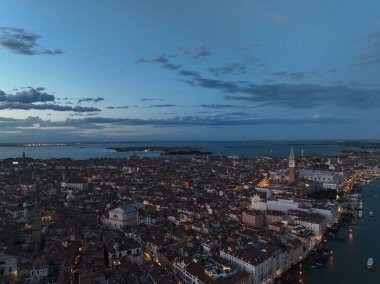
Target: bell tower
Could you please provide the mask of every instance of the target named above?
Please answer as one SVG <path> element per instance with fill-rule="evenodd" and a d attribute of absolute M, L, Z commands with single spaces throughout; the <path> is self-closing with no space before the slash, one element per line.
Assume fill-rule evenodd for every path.
<path fill-rule="evenodd" d="M 292 147 L 290 153 L 289 157 L 289 161 L 288 176 L 288 181 L 289 183 L 293 183 L 296 179 L 296 164 L 293 149 Z"/>

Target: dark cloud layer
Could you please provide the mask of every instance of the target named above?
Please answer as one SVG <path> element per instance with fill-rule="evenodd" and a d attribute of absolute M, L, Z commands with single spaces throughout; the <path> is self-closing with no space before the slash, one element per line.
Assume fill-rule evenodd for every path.
<path fill-rule="evenodd" d="M 253 118 L 247 117 L 241 118 L 241 116 L 246 114 L 238 113 L 239 114 L 216 115 L 194 116 L 179 116 L 163 119 L 116 118 L 102 117 L 69 118 L 63 121 L 57 121 L 43 120 L 37 117 L 30 117 L 26 119 L 0 118 L 0 122 L 3 127 L 9 127 L 32 126 L 35 124 L 45 127 L 76 127 L 85 129 L 102 128 L 106 128 L 110 125 L 127 126 L 141 126 L 148 125 L 156 127 L 196 126 L 217 126 L 240 125 L 245 125 L 296 124 L 312 124 L 341 123 L 346 121 L 344 120 L 328 116 L 315 115 L 311 117 L 295 118 Z"/>
<path fill-rule="evenodd" d="M 339 107 L 356 108 L 375 108 L 380 106 L 380 89 L 360 87 L 348 85 L 332 85 L 310 84 L 256 84 L 245 81 L 231 81 L 215 79 L 211 79 L 203 76 L 200 73 L 180 68 L 182 69 L 172 70 L 182 77 L 184 82 L 192 86 L 215 90 L 224 94 L 224 99 L 249 102 L 255 105 L 288 108 L 310 108 L 325 105 L 331 105 Z M 155 61 L 155 63 L 160 64 L 163 68 L 167 69 L 162 63 Z M 167 57 L 164 64 L 171 63 Z M 296 77 L 301 75 L 293 74 Z"/>
<path fill-rule="evenodd" d="M 38 117 L 29 117 L 25 119 L 19 119 L 0 117 L 1 131 L 12 131 L 16 129 L 41 128 L 55 130 L 60 128 L 62 132 L 94 130 L 108 130 L 112 127 L 133 126 L 173 127 L 208 126 L 242 126 L 265 125 L 280 125 L 303 124 L 337 124 L 351 122 L 355 120 L 344 120 L 339 118 L 335 118 L 328 115 L 315 115 L 311 117 L 289 118 L 262 118 L 250 117 L 243 113 L 219 115 L 189 116 L 177 116 L 169 118 L 153 119 L 125 118 L 94 117 L 72 118 L 68 118 L 63 121 L 58 121 L 44 120 Z"/>
<path fill-rule="evenodd" d="M 4 47 L 14 53 L 25 55 L 35 55 L 39 54 L 56 55 L 64 53 L 62 50 L 58 49 L 53 50 L 45 48 L 38 44 L 38 40 L 42 37 L 41 36 L 28 32 L 22 29 L 6 27 L 0 27 L 0 46 Z"/>
<path fill-rule="evenodd" d="M 78 104 L 82 103 L 83 102 L 92 102 L 96 103 L 102 101 L 106 100 L 105 99 L 101 97 L 96 97 L 98 98 L 83 98 L 78 100 Z"/>
<path fill-rule="evenodd" d="M 55 96 L 44 92 L 45 88 L 40 87 L 35 89 L 29 87 L 25 90 L 19 91 L 14 94 L 8 94 L 0 90 L 0 110 L 10 109 L 29 110 L 47 110 L 77 112 L 98 112 L 101 110 L 93 107 L 77 106 L 71 106 L 55 104 Z"/>
<path fill-rule="evenodd" d="M 0 90 L 0 102 L 19 103 L 26 103 L 45 102 L 51 102 L 55 100 L 55 99 L 54 95 L 51 95 L 43 92 L 44 88 L 40 88 L 32 89 L 34 88 L 29 88 L 29 89 L 17 92 L 13 95 L 11 94 L 7 94 L 4 92 Z"/>
<path fill-rule="evenodd" d="M 69 111 L 72 112 L 98 112 L 101 110 L 100 109 L 92 107 L 73 106 L 65 106 L 54 104 L 38 104 L 18 103 L 4 103 L 0 104 L 0 110 L 9 109 L 30 110 L 34 109 L 35 110 L 49 110 L 65 112 Z"/>
<path fill-rule="evenodd" d="M 143 98 L 139 100 L 142 101 L 158 101 L 163 99 L 157 98 Z"/>
<path fill-rule="evenodd" d="M 128 106 L 120 106 L 116 107 L 112 106 L 106 107 L 108 109 L 127 109 L 130 107 Z"/>

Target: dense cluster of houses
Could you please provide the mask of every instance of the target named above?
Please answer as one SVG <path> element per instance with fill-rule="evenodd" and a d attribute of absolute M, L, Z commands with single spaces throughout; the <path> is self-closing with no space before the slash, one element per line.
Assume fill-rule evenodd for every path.
<path fill-rule="evenodd" d="M 378 161 L 367 156 L 345 156 L 338 158 L 326 157 L 302 157 L 297 160 L 297 170 L 291 170 L 292 180 L 280 177 L 287 174 L 288 159 L 264 157 L 256 158 L 223 157 L 163 158 L 141 158 L 134 156 L 127 159 L 96 159 L 82 160 L 60 159 L 36 160 L 26 158 L 8 159 L 0 161 L 0 283 L 189 283 L 252 284 L 273 283 L 288 269 L 304 259 L 321 241 L 326 228 L 333 224 L 338 215 L 338 204 L 333 201 L 307 199 L 307 192 L 321 190 L 343 190 L 342 185 L 345 179 L 358 172 L 372 171 Z"/>

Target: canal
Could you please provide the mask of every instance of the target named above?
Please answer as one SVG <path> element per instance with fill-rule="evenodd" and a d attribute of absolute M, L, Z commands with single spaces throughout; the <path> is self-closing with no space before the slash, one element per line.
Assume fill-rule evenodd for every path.
<path fill-rule="evenodd" d="M 324 266 L 317 268 L 312 268 L 309 260 L 304 263 L 300 269 L 298 283 L 312 284 L 329 283 L 342 283 L 346 284 L 363 283 L 380 283 L 380 179 L 362 187 L 362 197 L 364 208 L 363 215 L 363 219 L 353 219 L 354 225 L 351 226 L 352 232 L 351 236 L 349 228 L 341 228 L 338 234 L 338 238 L 344 238 L 345 242 L 339 242 L 332 240 L 328 240 L 326 247 L 331 248 L 334 252 L 333 256 L 330 256 Z M 366 264 L 369 257 L 374 257 L 374 270 L 368 270 Z M 374 211 L 374 217 L 369 217 L 369 211 Z"/>

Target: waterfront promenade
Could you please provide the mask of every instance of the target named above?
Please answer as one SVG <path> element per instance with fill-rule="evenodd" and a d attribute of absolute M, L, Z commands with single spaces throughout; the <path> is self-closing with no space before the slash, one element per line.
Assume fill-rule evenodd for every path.
<path fill-rule="evenodd" d="M 334 253 L 322 268 L 313 268 L 306 262 L 302 268 L 302 278 L 304 284 L 335 283 L 353 284 L 356 283 L 379 283 L 380 275 L 380 203 L 380 178 L 370 184 L 363 186 L 362 193 L 364 206 L 363 219 L 355 220 L 356 225 L 352 225 L 352 237 L 349 236 L 349 228 L 341 228 L 337 237 L 345 238 L 345 242 L 342 243 L 331 240 L 327 242 L 326 247 L 333 249 Z M 367 270 L 366 265 L 368 257 L 373 257 L 375 262 L 375 266 L 373 270 Z M 374 217 L 369 217 L 369 211 L 374 211 Z"/>

